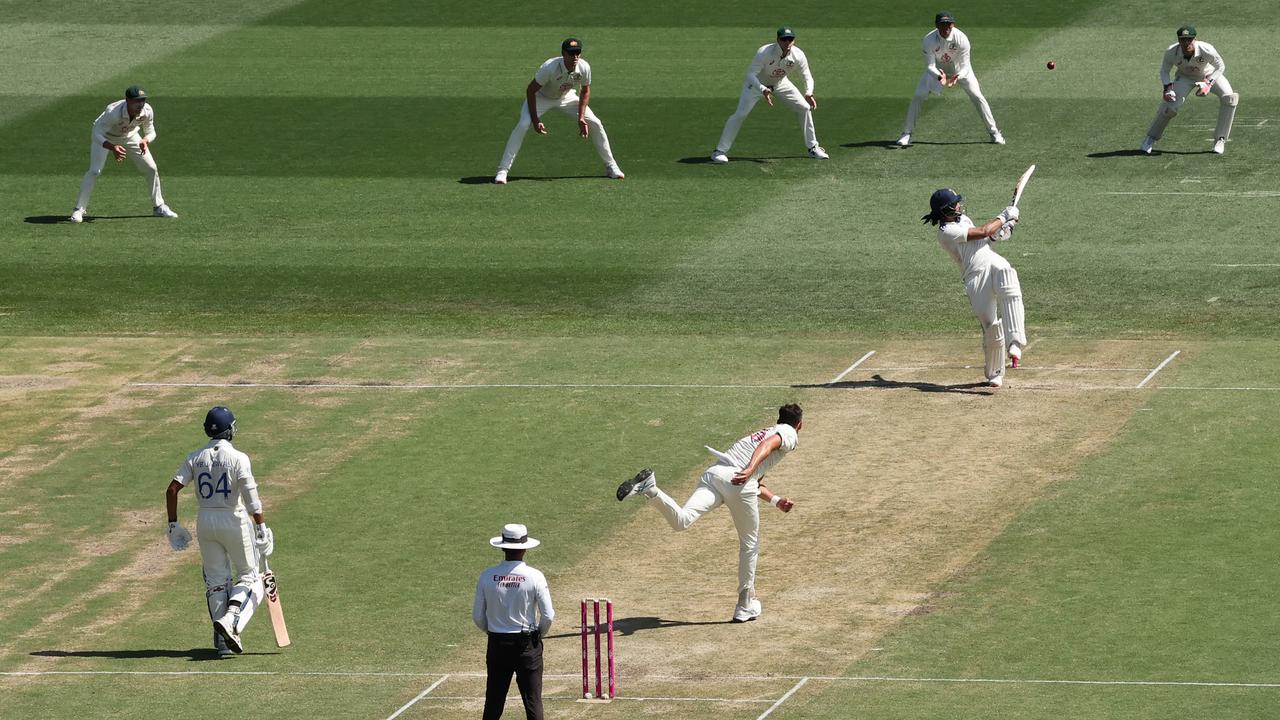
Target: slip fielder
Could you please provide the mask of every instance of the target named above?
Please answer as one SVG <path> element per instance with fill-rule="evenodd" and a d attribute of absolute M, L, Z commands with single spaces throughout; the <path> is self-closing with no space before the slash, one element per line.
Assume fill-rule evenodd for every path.
<path fill-rule="evenodd" d="M 1003 145 L 1005 141 L 995 121 L 989 105 L 982 92 L 970 64 L 971 45 L 967 35 L 954 26 L 954 15 L 946 10 L 935 14 L 935 29 L 924 36 L 923 49 L 925 69 L 912 98 L 902 133 L 896 143 L 900 148 L 911 145 L 911 136 L 923 103 L 930 94 L 941 94 L 944 89 L 958 85 L 966 92 L 985 124 L 994 144 Z"/>
<path fill-rule="evenodd" d="M 547 60 L 538 69 L 526 89 L 526 101 L 521 110 L 520 117 L 510 136 L 494 178 L 495 184 L 507 184 L 508 175 L 528 131 L 532 126 L 538 134 L 546 135 L 547 131 L 540 118 L 547 111 L 554 108 L 568 115 L 576 115 L 579 134 L 592 140 L 601 159 L 605 164 L 607 178 L 622 180 L 625 176 L 615 160 L 603 124 L 588 106 L 591 95 L 591 67 L 581 56 L 583 46 L 579 39 L 571 37 L 563 41 L 561 55 Z"/>
<path fill-rule="evenodd" d="M 937 240 L 962 270 L 963 281 L 972 309 L 982 328 L 985 363 L 985 377 L 989 387 L 998 388 L 1003 384 L 1006 352 L 1013 368 L 1019 367 L 1026 341 L 1024 311 L 1018 274 L 1008 261 L 992 249 L 992 242 L 1009 238 L 1019 218 L 1018 206 L 1009 205 L 994 219 L 978 228 L 964 212 L 963 197 L 949 187 L 934 191 L 930 199 L 930 212 L 921 219 L 938 227 Z"/>
<path fill-rule="evenodd" d="M 1177 42 L 1166 49 L 1159 74 L 1163 89 L 1163 100 L 1140 147 L 1142 153 L 1151 154 L 1155 143 L 1162 138 L 1165 129 L 1194 89 L 1196 95 L 1203 96 L 1212 93 L 1219 97 L 1220 105 L 1212 150 L 1216 154 L 1224 154 L 1226 142 L 1229 138 L 1239 99 L 1225 76 L 1225 63 L 1215 47 L 1205 41 L 1198 41 L 1195 27 L 1187 25 L 1176 30 Z M 1176 77 L 1171 78 L 1171 71 L 1176 67 Z"/>
<path fill-rule="evenodd" d="M 141 86 L 133 85 L 126 89 L 124 99 L 110 103 L 94 122 L 92 132 L 90 167 L 84 176 L 70 220 L 74 223 L 83 222 L 93 188 L 109 157 L 113 155 L 119 163 L 128 156 L 146 177 L 152 199 L 153 213 L 156 217 L 171 218 L 179 217 L 167 205 L 163 199 L 157 167 L 150 149 L 157 135 L 154 123 L 154 111 L 147 101 L 147 93 Z"/>
<path fill-rule="evenodd" d="M 763 99 L 772 107 L 774 94 L 799 115 L 804 141 L 810 158 L 824 160 L 830 157 L 818 142 L 812 116 L 818 105 L 814 95 L 814 82 L 805 53 L 795 45 L 795 32 L 790 26 L 784 26 L 777 29 L 777 42 L 759 47 L 747 69 L 745 85 L 741 93 L 737 109 L 727 120 L 711 160 L 717 163 L 728 163 L 728 154 L 744 121 L 758 102 Z M 794 73 L 800 74 L 803 90 L 798 89 L 788 77 Z"/>

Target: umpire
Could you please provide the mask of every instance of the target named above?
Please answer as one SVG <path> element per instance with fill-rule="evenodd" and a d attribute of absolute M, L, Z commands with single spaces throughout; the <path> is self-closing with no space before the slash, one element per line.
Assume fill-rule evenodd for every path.
<path fill-rule="evenodd" d="M 527 720 L 542 720 L 543 638 L 551 626 L 554 615 L 548 584 L 542 572 L 524 563 L 525 551 L 539 545 L 540 541 L 529 537 L 526 525 L 506 524 L 501 535 L 490 539 L 490 545 L 504 550 L 504 561 L 483 571 L 477 583 L 473 608 L 473 622 L 483 631 L 488 632 L 486 697 L 483 715 L 484 720 L 498 720 L 502 715 L 513 672 L 522 698 Z"/>

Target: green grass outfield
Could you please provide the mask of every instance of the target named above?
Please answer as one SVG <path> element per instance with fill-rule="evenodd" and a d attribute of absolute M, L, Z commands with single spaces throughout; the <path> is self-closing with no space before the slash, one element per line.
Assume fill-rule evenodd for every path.
<path fill-rule="evenodd" d="M 548 666 L 549 717 L 898 718 L 1061 717 L 1264 717 L 1280 704 L 1272 567 L 1276 406 L 1280 257 L 1271 223 L 1280 202 L 1275 146 L 1280 104 L 1266 56 L 1271 5 L 1239 0 L 1211 8 L 1092 2 L 1019 9 L 987 1 L 952 7 L 974 44 L 973 66 L 1009 144 L 993 147 L 967 97 L 929 99 L 908 150 L 891 149 L 921 70 L 919 44 L 937 8 L 819 1 L 777 17 L 765 3 L 602 3 L 560 12 L 519 2 L 454 6 L 405 0 L 197 3 L 0 2 L 0 128 L 0 392 L 0 673 L 3 715 L 58 718 L 220 713 L 242 696 L 273 717 L 386 718 L 446 674 L 451 677 L 400 717 L 475 717 L 481 639 L 468 618 L 475 574 L 496 557 L 484 541 L 505 522 L 522 518 L 546 544 L 529 558 L 548 573 L 568 633 L 577 589 L 624 592 L 623 579 L 592 576 L 599 547 L 672 569 L 654 595 L 692 598 L 679 620 L 715 619 L 727 613 L 694 600 L 732 582 L 732 549 L 701 586 L 681 574 L 695 560 L 663 555 L 666 537 L 629 537 L 648 510 L 612 502 L 612 484 L 654 463 L 681 498 L 706 460 L 701 444 L 728 444 L 793 398 L 811 408 L 800 454 L 777 472 L 803 501 L 847 484 L 847 504 L 766 524 L 761 593 L 781 617 L 789 564 L 819 565 L 835 540 L 853 545 L 896 515 L 861 499 L 871 457 L 920 454 L 908 416 L 954 430 L 957 453 L 931 456 L 925 481 L 968 476 L 976 442 L 1031 446 L 1042 430 L 1058 450 L 992 476 L 1041 478 L 991 499 L 988 519 L 945 528 L 965 551 L 911 554 L 900 581 L 920 596 L 873 633 L 852 620 L 839 633 L 860 638 L 822 668 L 805 652 L 766 654 L 767 616 L 733 650 L 759 656 L 743 674 L 709 665 L 701 683 L 662 678 L 660 663 L 640 663 L 639 648 L 680 656 L 695 629 L 636 631 L 620 652 L 624 694 L 685 699 L 592 706 L 573 704 L 575 665 Z M 295 646 L 276 653 L 263 616 L 248 633 L 251 655 L 209 663 L 198 560 L 163 545 L 162 489 L 183 454 L 198 445 L 203 411 L 221 402 L 236 409 L 279 543 L 276 564 Z M 977 221 L 997 213 L 1027 164 L 1038 164 L 1015 239 L 1001 248 L 1021 274 L 1033 347 L 1027 369 L 996 397 L 953 398 L 914 389 L 979 379 L 980 341 L 954 266 L 919 220 L 934 188 L 955 185 Z M 568 117 L 552 115 L 547 138 L 529 135 L 505 188 L 490 180 L 534 69 L 571 33 L 583 38 L 594 75 L 593 101 L 628 179 L 612 183 Z M 753 50 L 792 23 L 817 77 L 816 129 L 832 160 L 807 160 L 792 113 L 757 106 L 723 167 L 707 163 Z M 88 126 L 103 106 L 136 81 L 152 93 L 159 134 L 154 150 L 175 222 L 155 220 L 133 166 L 108 164 L 84 225 L 66 223 L 86 163 Z M 1159 55 L 1186 21 L 1222 52 L 1242 103 L 1226 155 L 1208 154 L 1217 103 L 1192 97 L 1151 158 L 1134 154 L 1158 102 Z M 1085 430 L 1064 395 L 1114 430 L 1103 442 L 1069 442 Z M 849 475 L 788 476 L 786 467 L 848 456 Z M 821 386 L 872 349 L 878 353 L 846 377 L 846 393 Z M 625 618 L 651 615 L 642 598 L 623 595 Z M 280 673 L 269 675 L 114 675 L 187 671 Z M 1182 351 L 1141 390 L 1135 387 L 1173 351 Z"/>

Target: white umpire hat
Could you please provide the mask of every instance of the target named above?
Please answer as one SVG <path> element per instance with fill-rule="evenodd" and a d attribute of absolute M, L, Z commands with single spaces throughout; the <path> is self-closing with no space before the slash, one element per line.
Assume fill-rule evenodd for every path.
<path fill-rule="evenodd" d="M 513 523 L 504 525 L 501 535 L 490 539 L 490 544 L 495 547 L 505 549 L 530 549 L 536 547 L 540 544 L 539 540 L 529 537 L 526 525 Z"/>

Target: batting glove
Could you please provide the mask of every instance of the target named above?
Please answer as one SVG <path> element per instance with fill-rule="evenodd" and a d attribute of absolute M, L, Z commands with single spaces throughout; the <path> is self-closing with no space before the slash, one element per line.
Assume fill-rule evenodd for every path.
<path fill-rule="evenodd" d="M 1019 207 L 1012 205 L 1006 207 L 999 213 L 998 217 L 1002 219 L 1002 224 L 1011 221 L 1017 221 L 1020 217 Z"/>
<path fill-rule="evenodd" d="M 1016 220 L 1009 220 L 1003 224 L 999 230 L 989 238 L 994 242 L 1005 240 L 1011 237 L 1014 228 L 1016 224 Z"/>
<path fill-rule="evenodd" d="M 175 551 L 181 551 L 187 548 L 192 538 L 191 533 L 176 522 L 170 522 L 168 525 L 167 537 L 171 548 Z"/>
<path fill-rule="evenodd" d="M 255 546 L 260 556 L 265 557 L 271 555 L 274 549 L 274 538 L 272 530 L 264 524 L 256 525 Z"/>

